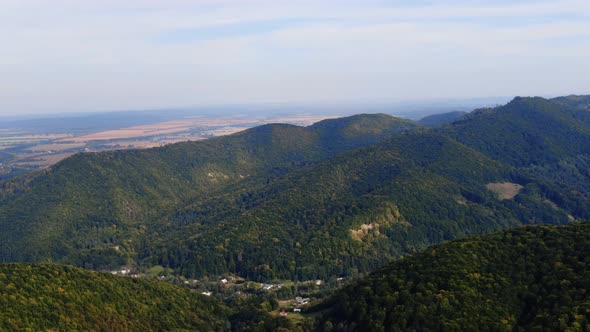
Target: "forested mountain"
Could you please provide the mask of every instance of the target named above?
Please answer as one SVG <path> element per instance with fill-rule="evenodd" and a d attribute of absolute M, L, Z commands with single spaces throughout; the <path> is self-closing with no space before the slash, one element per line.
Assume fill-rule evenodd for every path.
<path fill-rule="evenodd" d="M 267 125 L 229 136 L 202 142 L 176 144 L 156 149 L 75 155 L 44 172 L 3 182 L 0 203 L 0 258 L 5 261 L 58 261 L 98 270 L 129 264 L 147 267 L 159 264 L 191 277 L 232 272 L 256 280 L 281 278 L 300 280 L 345 276 L 371 271 L 400 256 L 446 240 L 526 224 L 563 224 L 590 216 L 590 178 L 587 166 L 590 162 L 590 113 L 541 98 L 516 98 L 506 106 L 473 112 L 457 121 L 430 130 L 386 115 L 363 115 L 324 121 L 306 128 L 286 125 Z"/>
<path fill-rule="evenodd" d="M 511 226 L 532 223 L 566 223 L 575 218 L 587 218 L 590 208 L 579 188 L 588 188 L 590 181 L 586 176 L 584 155 L 576 155 L 575 164 L 563 159 L 558 170 L 544 166 L 526 167 L 494 161 L 449 138 L 446 131 L 462 133 L 482 125 L 477 115 L 471 123 L 459 122 L 456 126 L 462 129 L 444 127 L 439 134 L 421 132 L 399 136 L 373 146 L 346 153 L 273 180 L 253 181 L 203 201 L 194 203 L 159 222 L 158 227 L 167 224 L 166 232 L 148 238 L 139 255 L 148 263 L 173 266 L 186 275 L 199 276 L 209 273 L 235 272 L 253 278 L 267 280 L 275 278 L 303 279 L 324 278 L 335 275 L 354 275 L 356 271 L 370 271 L 392 259 L 434 243 L 474 233 L 488 232 Z M 489 188 L 489 183 L 518 187 L 515 196 L 500 200 Z M 542 119 L 538 123 L 521 121 L 518 130 L 525 133 L 534 132 L 546 125 Z M 497 112 L 514 118 L 527 111 L 513 105 Z M 478 135 L 494 146 L 500 134 L 490 129 Z M 573 127 L 583 132 L 585 124 L 574 123 Z M 570 180 L 571 186 L 558 186 L 566 178 Z M 571 123 L 561 124 L 558 116 L 556 125 L 568 128 Z M 525 107 L 536 99 L 522 99 Z M 565 148 L 574 143 L 563 141 Z M 487 122 L 493 123 L 497 120 L 492 117 Z"/>
<path fill-rule="evenodd" d="M 525 223 L 568 223 L 568 216 L 564 211 L 552 206 L 534 190 L 534 184 L 527 184 L 516 200 L 500 200 L 485 184 L 503 182 L 511 176 L 509 169 L 443 135 L 420 133 L 404 135 L 376 145 L 340 155 L 333 159 L 292 173 L 272 181 L 240 187 L 194 204 L 156 224 L 169 226 L 161 233 L 152 232 L 139 256 L 149 265 L 162 264 L 179 269 L 184 274 L 198 277 L 208 273 L 234 272 L 255 279 L 269 280 L 280 278 L 304 280 L 371 271 L 392 259 L 435 243 L 474 233 L 488 232 Z"/>
<path fill-rule="evenodd" d="M 145 223 L 167 213 L 172 213 L 187 202 L 198 201 L 245 179 L 262 176 L 266 179 L 286 173 L 293 169 L 329 158 L 339 152 L 376 142 L 392 134 L 412 130 L 416 126 L 411 122 L 383 115 L 362 115 L 343 119 L 327 120 L 307 128 L 279 124 L 262 126 L 233 135 L 200 142 L 180 143 L 148 150 L 132 150 L 79 154 L 65 160 L 42 172 L 0 183 L 0 261 L 30 261 L 63 260 L 75 255 L 78 262 L 92 256 L 92 264 L 82 266 L 100 268 L 115 264 L 123 264 L 133 256 L 139 237 L 145 233 Z M 334 142 L 343 143 L 337 147 Z"/>
<path fill-rule="evenodd" d="M 552 101 L 574 108 L 584 110 L 590 110 L 590 95 L 571 95 L 567 96 L 559 97 L 551 99 Z"/>
<path fill-rule="evenodd" d="M 324 312 L 324 316 L 319 320 L 318 329 L 324 331 L 409 331 L 472 330 L 476 331 L 567 330 L 586 330 L 590 323 L 590 223 L 577 223 L 567 226 L 534 226 L 518 228 L 491 235 L 472 237 L 432 247 L 422 252 L 392 263 L 372 274 L 363 280 L 346 287 L 316 309 Z"/>
<path fill-rule="evenodd" d="M 539 97 L 531 98 L 517 97 L 505 106 L 489 109 L 479 110 L 471 113 L 462 119 L 440 129 L 440 131 L 473 148 L 495 159 L 518 167 L 556 162 L 564 158 L 573 157 L 577 155 L 590 153 L 590 112 L 571 108 Z"/>
<path fill-rule="evenodd" d="M 348 117 L 321 121 L 306 128 L 319 136 L 319 147 L 324 150 L 327 150 L 329 156 L 335 153 L 342 152 L 373 144 L 395 135 L 414 131 L 417 126 L 413 122 L 383 114 L 361 114 Z"/>
<path fill-rule="evenodd" d="M 73 267 L 52 265 L 0 264 L 0 331 L 43 331 L 47 330 L 76 331 L 167 331 L 173 330 L 194 331 L 222 331 L 228 327 L 229 310 L 217 300 L 171 285 L 153 280 L 135 279 L 88 271 Z"/>
<path fill-rule="evenodd" d="M 575 107 L 569 107 L 565 104 L 537 97 L 533 98 L 525 98 L 517 97 L 505 106 L 475 111 L 458 121 L 434 130 L 450 136 L 494 159 L 514 167 L 515 182 L 524 183 L 536 183 L 535 190 L 550 201 L 567 210 L 577 218 L 588 219 L 590 215 L 588 207 L 588 199 L 590 192 L 590 128 L 590 112 L 584 109 L 582 100 L 587 100 L 585 106 L 590 106 L 590 100 L 586 97 L 575 98 L 578 102 Z M 564 97 L 557 100 L 569 100 L 573 97 Z"/>

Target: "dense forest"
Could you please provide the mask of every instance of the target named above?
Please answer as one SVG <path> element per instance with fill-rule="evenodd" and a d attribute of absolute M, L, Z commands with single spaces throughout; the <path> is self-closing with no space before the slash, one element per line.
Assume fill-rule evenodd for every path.
<path fill-rule="evenodd" d="M 576 223 L 568 226 L 538 226 L 522 227 L 491 235 L 472 237 L 432 247 L 422 252 L 392 263 L 363 280 L 341 290 L 329 300 L 314 309 L 324 314 L 317 324 L 320 331 L 426 331 L 462 330 L 513 331 L 529 330 L 576 331 L 587 330 L 590 323 L 590 223 Z"/>
<path fill-rule="evenodd" d="M 0 265 L 0 331 L 7 331 L 230 331 L 235 332 L 258 331 L 310 331 L 314 323 L 310 319 L 294 321 L 270 313 L 278 309 L 276 295 L 264 293 L 226 298 L 225 304 L 216 296 L 206 296 L 194 291 L 153 278 L 120 276 L 90 271 L 65 265 L 9 263 Z"/>
<path fill-rule="evenodd" d="M 79 266 L 97 269 L 121 265 L 133 259 L 147 222 L 157 220 L 160 216 L 173 213 L 190 202 L 198 202 L 215 193 L 222 192 L 231 185 L 252 178 L 266 180 L 330 157 L 340 152 L 373 143 L 394 134 L 411 130 L 417 126 L 409 121 L 378 114 L 355 116 L 340 120 L 327 120 L 306 128 L 280 124 L 262 126 L 233 135 L 205 141 L 180 143 L 154 149 L 117 151 L 79 154 L 67 159 L 48 169 L 31 175 L 0 182 L 0 261 L 41 261 L 68 260 L 74 262 L 86 261 Z M 120 250 L 112 249 L 116 244 Z"/>
<path fill-rule="evenodd" d="M 520 97 L 501 107 L 479 110 L 431 130 L 384 114 L 362 115 L 324 121 L 308 127 L 275 124 L 254 128 L 237 134 L 200 142 L 181 143 L 148 150 L 78 154 L 42 172 L 0 182 L 0 261 L 59 262 L 97 270 L 107 270 L 130 264 L 144 270 L 160 264 L 190 278 L 233 273 L 262 282 L 278 279 L 304 280 L 351 276 L 372 271 L 395 259 L 439 242 L 526 224 L 563 224 L 590 217 L 589 187 L 590 117 L 580 104 L 580 96 L 553 100 Z"/>
<path fill-rule="evenodd" d="M 135 279 L 88 271 L 67 266 L 15 264 L 0 264 L 0 331 L 49 330 L 74 331 L 162 331 L 166 330 L 205 331 L 222 331 L 229 328 L 229 309 L 217 300 L 171 285 L 153 280 Z"/>
<path fill-rule="evenodd" d="M 556 162 L 566 157 L 590 153 L 590 113 L 585 110 L 574 109 L 539 97 L 531 98 L 516 97 L 513 101 L 504 106 L 493 109 L 484 109 L 475 111 L 461 119 L 436 130 L 444 133 L 496 160 L 502 161 L 514 166 L 523 166 L 538 165 Z"/>
<path fill-rule="evenodd" d="M 258 187 L 254 184 L 198 203 L 160 223 L 169 225 L 164 232 L 148 238 L 140 257 L 145 257 L 145 263 L 175 266 L 185 275 L 199 277 L 209 273 L 220 274 L 227 270 L 255 280 L 289 279 L 294 280 L 324 279 L 334 276 L 352 276 L 357 272 L 371 271 L 393 259 L 435 243 L 472 233 L 488 232 L 525 223 L 537 223 L 543 220 L 552 223 L 566 223 L 570 220 L 565 212 L 554 208 L 528 185 L 516 200 L 500 200 L 486 188 L 485 183 L 503 181 L 511 175 L 508 169 L 444 136 L 425 134 L 410 134 L 374 146 L 342 155 L 327 162 L 295 172 Z M 188 238 L 183 234 L 194 234 Z"/>
<path fill-rule="evenodd" d="M 517 97 L 507 105 L 477 110 L 468 114 L 453 113 L 430 118 L 421 124 L 381 114 L 368 114 L 323 121 L 308 127 L 273 124 L 206 141 L 180 143 L 153 149 L 78 154 L 42 171 L 0 182 L 0 262 L 59 263 L 100 271 L 129 268 L 142 274 L 142 278 L 124 278 L 62 265 L 0 264 L 0 330 L 205 330 L 260 331 L 310 330 L 315 318 L 318 330 L 479 330 L 582 329 L 589 325 L 589 225 L 578 221 L 590 219 L 590 116 L 587 96 L 569 96 L 552 99 Z M 253 282 L 291 281 L 328 283 L 334 288 L 342 277 L 348 282 L 373 271 L 367 278 L 356 281 L 296 320 L 278 316 L 279 298 L 297 296 L 291 285 L 275 293 L 247 287 L 249 292 L 211 298 L 146 277 L 156 267 L 180 280 L 218 280 L 229 274 Z M 485 236 L 469 236 L 497 232 L 509 228 L 513 229 Z M 326 287 L 318 297 L 331 294 Z M 433 247 L 436 243 L 464 239 Z"/>

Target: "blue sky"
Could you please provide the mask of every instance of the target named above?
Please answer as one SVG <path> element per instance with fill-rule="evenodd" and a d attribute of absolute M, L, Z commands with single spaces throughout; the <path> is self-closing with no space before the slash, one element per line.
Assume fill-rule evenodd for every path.
<path fill-rule="evenodd" d="M 244 103 L 396 101 L 426 99 L 524 95 L 550 96 L 573 93 L 590 93 L 590 0 L 541 1 L 398 1 L 246 0 L 242 1 L 208 0 L 181 1 L 119 0 L 88 1 L 68 0 L 3 0 L 0 18 L 0 114 L 136 109 Z"/>

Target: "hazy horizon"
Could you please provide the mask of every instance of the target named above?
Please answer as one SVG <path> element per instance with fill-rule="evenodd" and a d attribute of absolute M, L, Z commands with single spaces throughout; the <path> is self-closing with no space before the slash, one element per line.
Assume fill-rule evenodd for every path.
<path fill-rule="evenodd" d="M 548 1 L 432 1 L 281 1 L 257 0 L 236 2 L 207 0 L 195 1 L 174 0 L 163 2 L 131 0 L 123 1 L 80 2 L 68 0 L 47 1 L 33 0 L 28 1 L 6 0 L 0 15 L 0 39 L 5 45 L 0 60 L 0 116 L 31 114 L 203 107 L 230 105 L 342 103 L 374 102 L 401 103 L 411 101 L 455 100 L 495 98 L 499 96 L 552 96 L 589 93 L 590 81 L 590 2 L 580 0 Z"/>
<path fill-rule="evenodd" d="M 295 102 L 224 104 L 198 105 L 179 107 L 144 108 L 138 109 L 75 110 L 58 112 L 42 112 L 6 114 L 0 112 L 0 119 L 9 121 L 32 120 L 58 118 L 67 118 L 109 115 L 110 114 L 125 113 L 131 115 L 135 113 L 150 114 L 169 113 L 171 117 L 200 116 L 208 117 L 215 116 L 253 115 L 284 114 L 294 115 L 299 114 L 316 114 L 346 116 L 363 113 L 383 113 L 415 120 L 419 119 L 424 116 L 454 111 L 471 111 L 477 108 L 503 105 L 517 96 L 499 96 L 497 97 L 471 98 L 459 98 L 388 101 L 375 99 L 371 100 L 354 100 L 347 102 Z"/>

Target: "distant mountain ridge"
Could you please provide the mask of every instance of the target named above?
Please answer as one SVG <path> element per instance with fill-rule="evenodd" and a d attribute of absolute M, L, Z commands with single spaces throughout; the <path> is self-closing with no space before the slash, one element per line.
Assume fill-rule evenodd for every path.
<path fill-rule="evenodd" d="M 446 113 L 430 115 L 419 120 L 417 123 L 424 126 L 431 127 L 439 126 L 444 124 L 453 122 L 461 118 L 467 114 L 467 112 L 459 111 L 450 112 Z"/>

